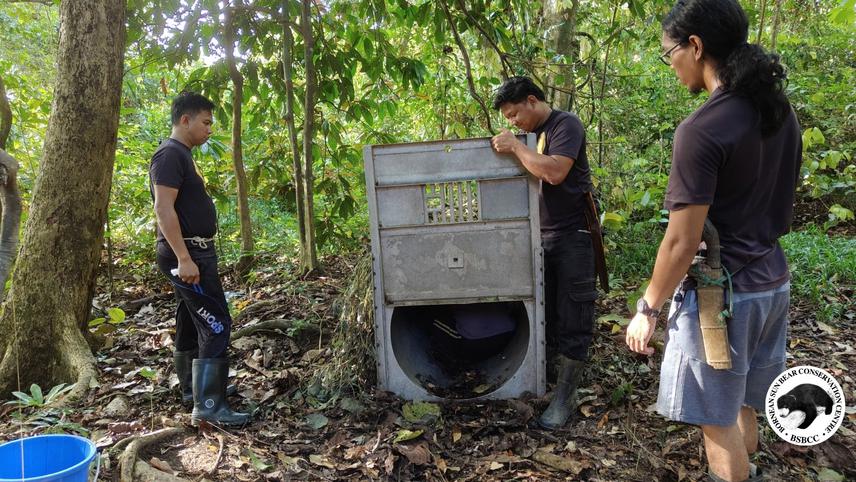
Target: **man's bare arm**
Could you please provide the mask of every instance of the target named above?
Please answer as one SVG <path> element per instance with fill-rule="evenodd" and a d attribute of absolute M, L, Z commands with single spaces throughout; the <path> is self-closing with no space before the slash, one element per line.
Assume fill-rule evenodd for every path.
<path fill-rule="evenodd" d="M 565 179 L 573 166 L 574 159 L 564 156 L 539 154 L 518 140 L 510 131 L 503 129 L 501 133 L 492 139 L 492 145 L 497 152 L 514 154 L 517 158 L 530 173 L 540 179 L 553 185 L 561 184 Z"/>

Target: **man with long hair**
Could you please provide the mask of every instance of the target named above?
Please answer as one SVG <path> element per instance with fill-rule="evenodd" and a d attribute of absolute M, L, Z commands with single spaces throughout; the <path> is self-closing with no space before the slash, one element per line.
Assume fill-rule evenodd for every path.
<path fill-rule="evenodd" d="M 736 0 L 679 0 L 662 22 L 662 60 L 671 66 L 678 78 L 691 92 L 709 92 L 708 100 L 680 124 L 675 133 L 671 169 L 664 207 L 670 211 L 668 227 L 658 252 L 651 281 L 626 332 L 626 342 L 631 351 L 651 355 L 654 349 L 647 345 L 654 331 L 661 306 L 676 287 L 668 319 L 668 336 L 661 370 L 657 412 L 670 419 L 701 426 L 711 480 L 741 481 L 758 477 L 750 467 L 749 456 L 758 449 L 757 410 L 763 410 L 765 393 L 776 376 L 784 370 L 790 286 L 788 266 L 778 238 L 789 231 L 801 158 L 801 136 L 797 119 L 783 91 L 786 72 L 776 56 L 748 42 L 748 19 Z M 700 290 L 712 284 L 723 286 L 725 303 L 710 308 L 718 313 L 732 306 L 725 318 L 728 333 L 723 339 L 723 352 L 730 355 L 730 370 L 711 366 L 700 325 Z M 691 268 L 708 219 L 719 237 L 718 260 L 725 274 L 722 279 L 710 280 Z M 715 256 L 715 246 L 707 246 L 707 257 Z"/>

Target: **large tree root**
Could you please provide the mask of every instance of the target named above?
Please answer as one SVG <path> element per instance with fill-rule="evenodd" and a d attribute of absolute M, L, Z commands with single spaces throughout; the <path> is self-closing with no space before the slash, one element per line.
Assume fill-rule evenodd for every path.
<path fill-rule="evenodd" d="M 230 339 L 232 342 L 243 337 L 249 336 L 261 332 L 269 332 L 287 335 L 287 331 L 294 326 L 294 320 L 282 319 L 276 319 L 259 322 L 242 328 L 232 333 Z"/>
<path fill-rule="evenodd" d="M 122 446 L 127 445 L 119 458 L 118 463 L 120 471 L 120 482 L 151 481 L 156 482 L 178 482 L 186 480 L 155 469 L 145 462 L 137 459 L 140 450 L 148 445 L 185 432 L 183 428 L 176 427 L 163 429 L 144 435 L 122 441 Z"/>
<path fill-rule="evenodd" d="M 274 299 L 272 300 L 259 301 L 248 306 L 241 311 L 234 317 L 233 322 L 238 323 L 248 318 L 264 312 L 269 309 L 278 307 L 284 303 L 282 299 Z"/>

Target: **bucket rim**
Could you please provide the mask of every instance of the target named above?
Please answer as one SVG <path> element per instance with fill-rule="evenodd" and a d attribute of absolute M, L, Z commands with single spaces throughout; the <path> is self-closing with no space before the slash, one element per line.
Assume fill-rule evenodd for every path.
<path fill-rule="evenodd" d="M 76 464 L 54 473 L 42 475 L 34 477 L 14 478 L 15 479 L 0 478 L 0 482 L 38 482 L 51 480 L 59 476 L 67 475 L 89 465 L 92 461 L 97 453 L 97 449 L 94 443 L 89 439 L 78 435 L 70 434 L 42 434 L 10 440 L 4 443 L 0 444 L 0 449 L 8 445 L 19 444 L 23 445 L 28 441 L 38 439 L 58 438 L 67 439 L 74 439 L 85 443 L 88 449 L 83 460 Z"/>

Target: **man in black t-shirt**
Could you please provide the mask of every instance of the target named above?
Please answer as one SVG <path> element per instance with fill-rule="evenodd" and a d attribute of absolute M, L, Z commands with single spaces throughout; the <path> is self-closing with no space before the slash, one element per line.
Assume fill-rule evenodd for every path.
<path fill-rule="evenodd" d="M 548 352 L 556 353 L 557 385 L 552 402 L 538 421 L 544 428 L 555 429 L 563 426 L 576 408 L 576 391 L 592 339 L 594 324 L 594 303 L 597 297 L 592 229 L 599 243 L 599 227 L 591 196 L 592 188 L 590 171 L 586 155 L 585 131 L 579 118 L 573 114 L 552 109 L 545 101 L 544 92 L 527 77 L 511 77 L 499 89 L 494 100 L 494 108 L 499 109 L 505 118 L 518 129 L 535 133 L 537 137 L 537 150 L 531 150 L 506 129 L 491 140 L 496 152 L 513 154 L 526 169 L 541 181 L 539 195 L 541 234 L 545 265 L 545 300 Z"/>
<path fill-rule="evenodd" d="M 157 222 L 157 260 L 159 268 L 173 283 L 178 305 L 176 311 L 176 334 L 174 359 L 184 401 L 194 403 L 191 421 L 196 426 L 200 420 L 227 425 L 244 425 L 249 419 L 249 415 L 232 411 L 226 401 L 228 368 L 227 352 L 232 321 L 219 277 L 213 237 L 217 228 L 215 207 L 193 160 L 191 149 L 206 142 L 211 133 L 213 103 L 197 93 L 184 92 L 174 99 L 171 112 L 173 125 L 171 137 L 162 143 L 152 157 L 149 173 L 151 190 Z"/>

